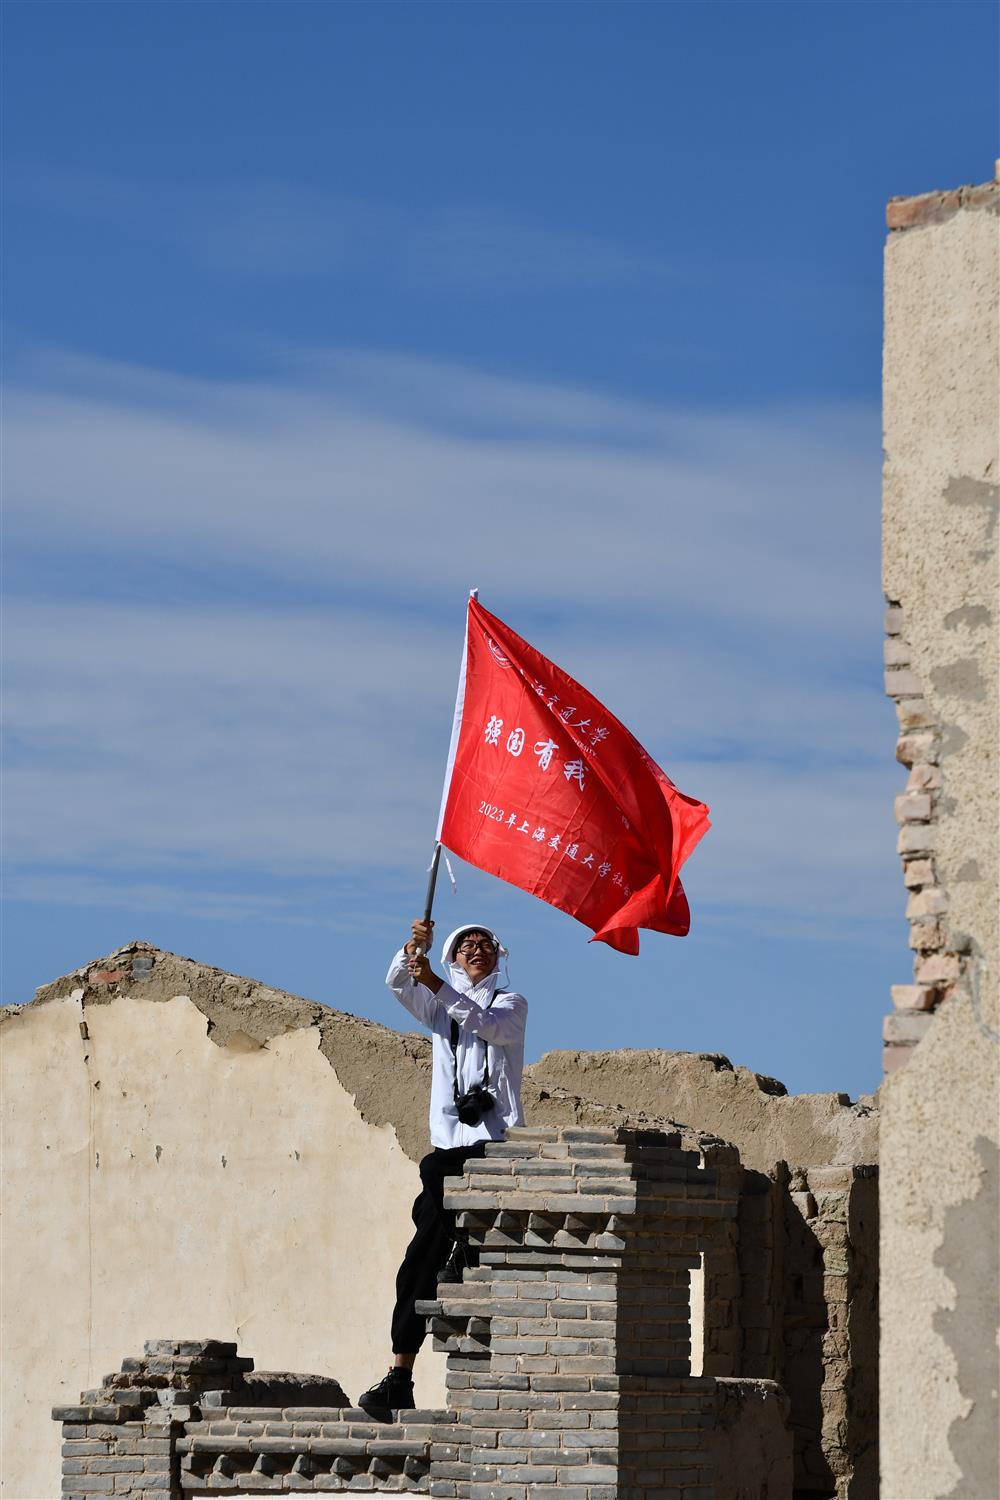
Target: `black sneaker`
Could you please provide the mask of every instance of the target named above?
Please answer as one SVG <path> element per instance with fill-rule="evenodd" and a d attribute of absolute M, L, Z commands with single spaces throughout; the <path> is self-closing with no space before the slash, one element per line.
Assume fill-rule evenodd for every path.
<path fill-rule="evenodd" d="M 393 1412 L 413 1410 L 415 1405 L 412 1375 L 408 1370 L 393 1366 L 383 1379 L 360 1396 L 357 1403 L 358 1407 L 380 1420 L 386 1421 L 391 1420 Z"/>
<path fill-rule="evenodd" d="M 456 1239 L 449 1257 L 444 1267 L 437 1274 L 437 1283 L 462 1283 L 464 1270 L 473 1268 L 479 1264 L 478 1252 L 472 1249 L 465 1239 Z"/>

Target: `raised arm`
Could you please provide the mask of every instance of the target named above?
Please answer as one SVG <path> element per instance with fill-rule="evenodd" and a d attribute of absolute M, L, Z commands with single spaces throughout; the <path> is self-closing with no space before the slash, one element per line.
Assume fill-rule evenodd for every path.
<path fill-rule="evenodd" d="M 441 1007 L 437 998 L 423 983 L 414 983 L 408 971 L 408 955 L 405 946 L 397 952 L 390 964 L 386 977 L 386 983 L 402 1006 L 422 1024 L 433 1030 L 435 1019 Z"/>
<path fill-rule="evenodd" d="M 493 1045 L 508 1046 L 523 1039 L 527 1015 L 527 1001 L 521 994 L 504 992 L 496 994 L 489 1008 L 481 1006 L 467 995 L 461 995 L 446 983 L 442 983 L 435 999 L 462 1028 L 478 1035 Z"/>

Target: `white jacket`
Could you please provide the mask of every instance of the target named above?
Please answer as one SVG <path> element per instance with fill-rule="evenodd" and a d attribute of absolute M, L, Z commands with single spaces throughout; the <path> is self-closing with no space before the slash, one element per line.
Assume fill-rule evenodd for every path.
<path fill-rule="evenodd" d="M 445 981 L 436 995 L 424 984 L 413 981 L 408 972 L 405 948 L 398 950 L 390 965 L 385 981 L 402 1005 L 432 1032 L 432 1085 L 429 1120 L 431 1144 L 444 1149 L 471 1145 L 480 1140 L 503 1138 L 508 1127 L 523 1124 L 520 1091 L 522 1078 L 527 1001 L 522 995 L 497 988 L 500 976 L 497 969 L 474 985 L 464 970 L 449 957 L 457 935 L 472 930 L 491 932 L 491 928 L 465 923 L 451 934 L 443 945 L 441 960 Z M 488 1089 L 497 1104 L 477 1125 L 466 1125 L 458 1119 L 454 1101 L 455 1070 L 450 1040 L 451 1020 L 458 1022 L 457 1063 L 459 1095 L 483 1081 L 484 1061 L 488 1062 Z"/>

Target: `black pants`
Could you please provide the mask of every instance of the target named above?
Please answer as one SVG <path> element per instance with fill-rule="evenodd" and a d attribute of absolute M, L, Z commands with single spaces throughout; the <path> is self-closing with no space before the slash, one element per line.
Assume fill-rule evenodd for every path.
<path fill-rule="evenodd" d="M 414 1304 L 418 1300 L 436 1297 L 436 1277 L 447 1261 L 455 1236 L 455 1215 L 443 1208 L 443 1186 L 445 1177 L 461 1175 L 466 1160 L 484 1155 L 486 1142 L 479 1142 L 470 1147 L 446 1149 L 436 1148 L 422 1159 L 419 1165 L 422 1190 L 414 1202 L 412 1216 L 416 1231 L 406 1251 L 396 1279 L 396 1299 L 391 1328 L 393 1353 L 417 1353 L 426 1337 L 426 1320 L 415 1313 Z"/>

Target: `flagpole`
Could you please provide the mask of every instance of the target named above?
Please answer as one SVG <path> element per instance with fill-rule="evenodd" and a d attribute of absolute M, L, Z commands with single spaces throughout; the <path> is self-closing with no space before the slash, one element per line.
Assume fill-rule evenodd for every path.
<path fill-rule="evenodd" d="M 424 922 L 430 922 L 441 854 L 441 843 L 436 843 L 432 861 L 429 867 L 427 888 L 425 901 Z"/>
<path fill-rule="evenodd" d="M 426 892 L 423 919 L 425 923 L 429 923 L 431 919 L 436 884 L 441 854 L 441 844 L 436 842 L 431 863 L 428 869 L 428 880 Z M 424 948 L 418 944 L 412 959 L 418 959 L 424 955 Z M 415 986 L 418 981 L 411 974 L 411 981 Z"/>
<path fill-rule="evenodd" d="M 423 919 L 425 923 L 430 923 L 442 848 L 439 839 L 435 844 L 433 857 L 428 870 L 428 878 Z M 452 744 L 446 780 L 445 796 L 447 792 L 447 781 L 450 774 L 457 736 L 457 726 L 453 731 Z M 477 600 L 479 591 L 477 587 L 469 591 L 469 600 Z M 422 957 L 423 949 L 418 946 L 415 957 Z M 460 679 L 460 701 L 463 683 Z M 463 675 L 465 662 L 463 655 Z"/>

